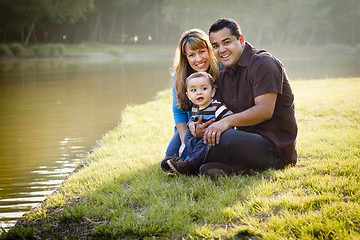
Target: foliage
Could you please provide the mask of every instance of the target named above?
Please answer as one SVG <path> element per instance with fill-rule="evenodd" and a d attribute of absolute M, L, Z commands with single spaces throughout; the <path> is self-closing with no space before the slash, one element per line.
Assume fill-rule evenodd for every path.
<path fill-rule="evenodd" d="M 5 228 L 0 228 L 0 240 L 4 240 L 9 239 L 9 240 L 14 239 L 35 239 L 34 237 L 34 233 L 35 229 L 31 228 L 30 228 L 15 227 L 8 230 L 4 229 Z"/>
<path fill-rule="evenodd" d="M 27 216 L 29 228 L 33 222 L 43 221 L 44 225 L 39 226 L 33 233 L 40 238 L 45 231 L 59 233 L 66 230 L 61 228 L 63 222 L 73 222 L 79 225 L 88 224 L 96 237 L 111 239 L 149 238 L 228 239 L 234 238 L 249 239 L 360 239 L 359 203 L 360 197 L 360 159 L 359 142 L 360 138 L 359 97 L 360 78 L 350 79 L 298 80 L 292 82 L 295 95 L 299 128 L 298 142 L 299 160 L 297 166 L 278 171 L 254 172 L 248 176 L 229 176 L 212 179 L 204 176 L 180 177 L 169 177 L 159 167 L 167 145 L 173 133 L 173 124 L 171 110 L 171 90 L 159 93 L 157 100 L 140 106 L 129 106 L 123 114 L 121 124 L 108 133 L 98 142 L 99 147 L 93 151 L 75 174 L 71 175 L 58 191 L 47 198 L 46 204 Z"/>
<path fill-rule="evenodd" d="M 28 57 L 47 58 L 52 57 L 60 57 L 64 55 L 65 49 L 64 45 L 58 44 L 47 44 L 45 45 L 35 45 L 31 46 L 29 50 L 30 50 L 31 53 L 29 53 Z"/>
<path fill-rule="evenodd" d="M 12 57 L 13 55 L 11 51 L 8 46 L 4 44 L 0 44 L 0 57 Z"/>
<path fill-rule="evenodd" d="M 21 44 L 17 43 L 14 43 L 9 46 L 9 47 L 13 55 L 13 56 L 18 57 L 23 57 L 25 54 L 25 49 Z"/>
<path fill-rule="evenodd" d="M 154 43 L 177 42 L 182 32 L 191 28 L 200 28 L 207 32 L 211 24 L 217 19 L 223 17 L 230 17 L 239 22 L 247 39 L 256 44 L 278 46 L 291 43 L 295 44 L 321 46 L 325 44 L 339 44 L 355 46 L 360 40 L 360 28 L 356 27 L 360 19 L 360 2 L 355 0 L 340 1 L 334 0 L 228 0 L 221 1 L 209 0 L 104 0 L 80 0 L 76 1 L 38 0 L 29 1 L 25 0 L 10 1 L 0 0 L 0 41 L 9 42 L 13 41 L 26 43 L 48 42 L 77 43 L 85 41 L 94 41 L 110 43 L 133 43 L 135 38 L 140 43 Z"/>

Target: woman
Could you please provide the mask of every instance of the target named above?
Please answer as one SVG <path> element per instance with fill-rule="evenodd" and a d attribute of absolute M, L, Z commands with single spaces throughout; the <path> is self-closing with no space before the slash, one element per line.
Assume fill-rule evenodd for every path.
<path fill-rule="evenodd" d="M 174 68 L 173 86 L 172 90 L 173 98 L 173 114 L 176 126 L 174 135 L 168 146 L 166 153 L 166 157 L 175 156 L 180 156 L 185 146 L 186 139 L 185 135 L 187 128 L 186 126 L 191 114 L 191 110 L 190 103 L 186 95 L 185 80 L 191 74 L 195 72 L 207 72 L 212 75 L 215 80 L 219 75 L 219 70 L 218 63 L 215 57 L 207 34 L 199 29 L 192 29 L 183 33 L 181 37 L 177 48 L 173 66 Z"/>

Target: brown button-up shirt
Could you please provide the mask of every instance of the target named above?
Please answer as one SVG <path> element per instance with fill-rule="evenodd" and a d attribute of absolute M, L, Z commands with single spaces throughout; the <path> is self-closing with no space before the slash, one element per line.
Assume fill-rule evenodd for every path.
<path fill-rule="evenodd" d="M 268 93 L 277 93 L 277 100 L 272 118 L 259 124 L 249 127 L 243 127 L 239 126 L 241 130 L 258 134 L 269 140 L 278 156 L 290 164 L 296 164 L 297 160 L 296 140 L 297 136 L 297 124 L 295 116 L 294 96 L 283 65 L 279 60 L 264 50 L 258 50 L 254 48 L 248 43 L 246 43 L 244 50 L 238 62 L 234 68 L 226 68 L 220 73 L 220 77 L 216 82 L 218 86 L 215 98 L 221 101 L 234 113 L 238 113 L 248 109 L 255 105 L 254 99 L 259 96 Z"/>

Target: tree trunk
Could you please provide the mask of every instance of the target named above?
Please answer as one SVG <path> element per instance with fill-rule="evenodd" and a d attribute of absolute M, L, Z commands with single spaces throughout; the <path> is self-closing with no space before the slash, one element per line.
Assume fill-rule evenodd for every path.
<path fill-rule="evenodd" d="M 122 21 L 121 36 L 121 42 L 125 42 L 126 41 L 125 36 L 125 18 L 126 20 L 125 13 L 125 9 L 126 8 L 122 7 Z"/>
<path fill-rule="evenodd" d="M 114 43 L 114 33 L 116 30 L 116 26 L 117 12 L 114 7 L 114 9 L 112 11 L 112 18 L 111 25 L 109 30 L 108 41 L 110 43 Z"/>
<path fill-rule="evenodd" d="M 154 31 L 155 29 L 155 36 L 153 36 L 153 39 L 155 39 L 155 42 L 158 43 L 159 43 L 159 27 L 158 14 L 159 16 L 158 11 L 158 0 L 155 0 L 155 4 L 154 11 L 155 17 L 154 15 L 155 22 L 154 27 L 155 27 Z"/>
<path fill-rule="evenodd" d="M 33 21 L 30 27 L 29 31 L 25 40 L 25 41 L 24 45 L 27 46 L 28 46 L 29 41 L 32 33 L 34 30 L 34 21 Z"/>
<path fill-rule="evenodd" d="M 95 25 L 92 32 L 91 31 L 90 37 L 90 41 L 96 41 L 98 39 L 100 30 L 101 22 L 101 14 L 99 11 L 96 16 Z"/>
<path fill-rule="evenodd" d="M 307 42 L 306 47 L 307 49 L 310 45 L 314 37 L 316 32 L 317 32 L 318 26 L 316 26 L 313 30 L 312 34 L 308 41 Z"/>

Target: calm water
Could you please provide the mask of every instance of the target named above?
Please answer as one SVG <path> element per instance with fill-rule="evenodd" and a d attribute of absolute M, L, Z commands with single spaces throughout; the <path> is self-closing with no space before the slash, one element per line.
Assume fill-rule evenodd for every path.
<path fill-rule="evenodd" d="M 101 136 L 116 126 L 121 117 L 121 112 L 127 104 L 139 104 L 144 103 L 152 99 L 158 91 L 170 88 L 171 84 L 169 69 L 171 62 L 171 57 L 118 60 L 52 60 L 0 62 L 0 226 L 13 225 L 19 217 L 44 199 L 46 195 L 52 193 L 69 173 L 73 171 L 76 166 Z M 360 63 L 359 59 L 352 57 L 343 58 L 303 60 L 282 59 L 286 66 L 288 74 L 292 80 L 301 79 L 332 77 L 360 77 Z"/>
<path fill-rule="evenodd" d="M 45 198 L 44 196 L 54 191 L 68 174 L 72 172 L 76 166 L 101 136 L 116 126 L 121 117 L 121 112 L 127 104 L 140 104 L 151 100 L 158 91 L 170 88 L 171 84 L 169 69 L 171 62 L 171 57 L 164 58 L 129 60 L 125 61 L 117 60 L 52 60 L 9 62 L 0 62 L 0 226 L 13 225 L 20 216 Z"/>

